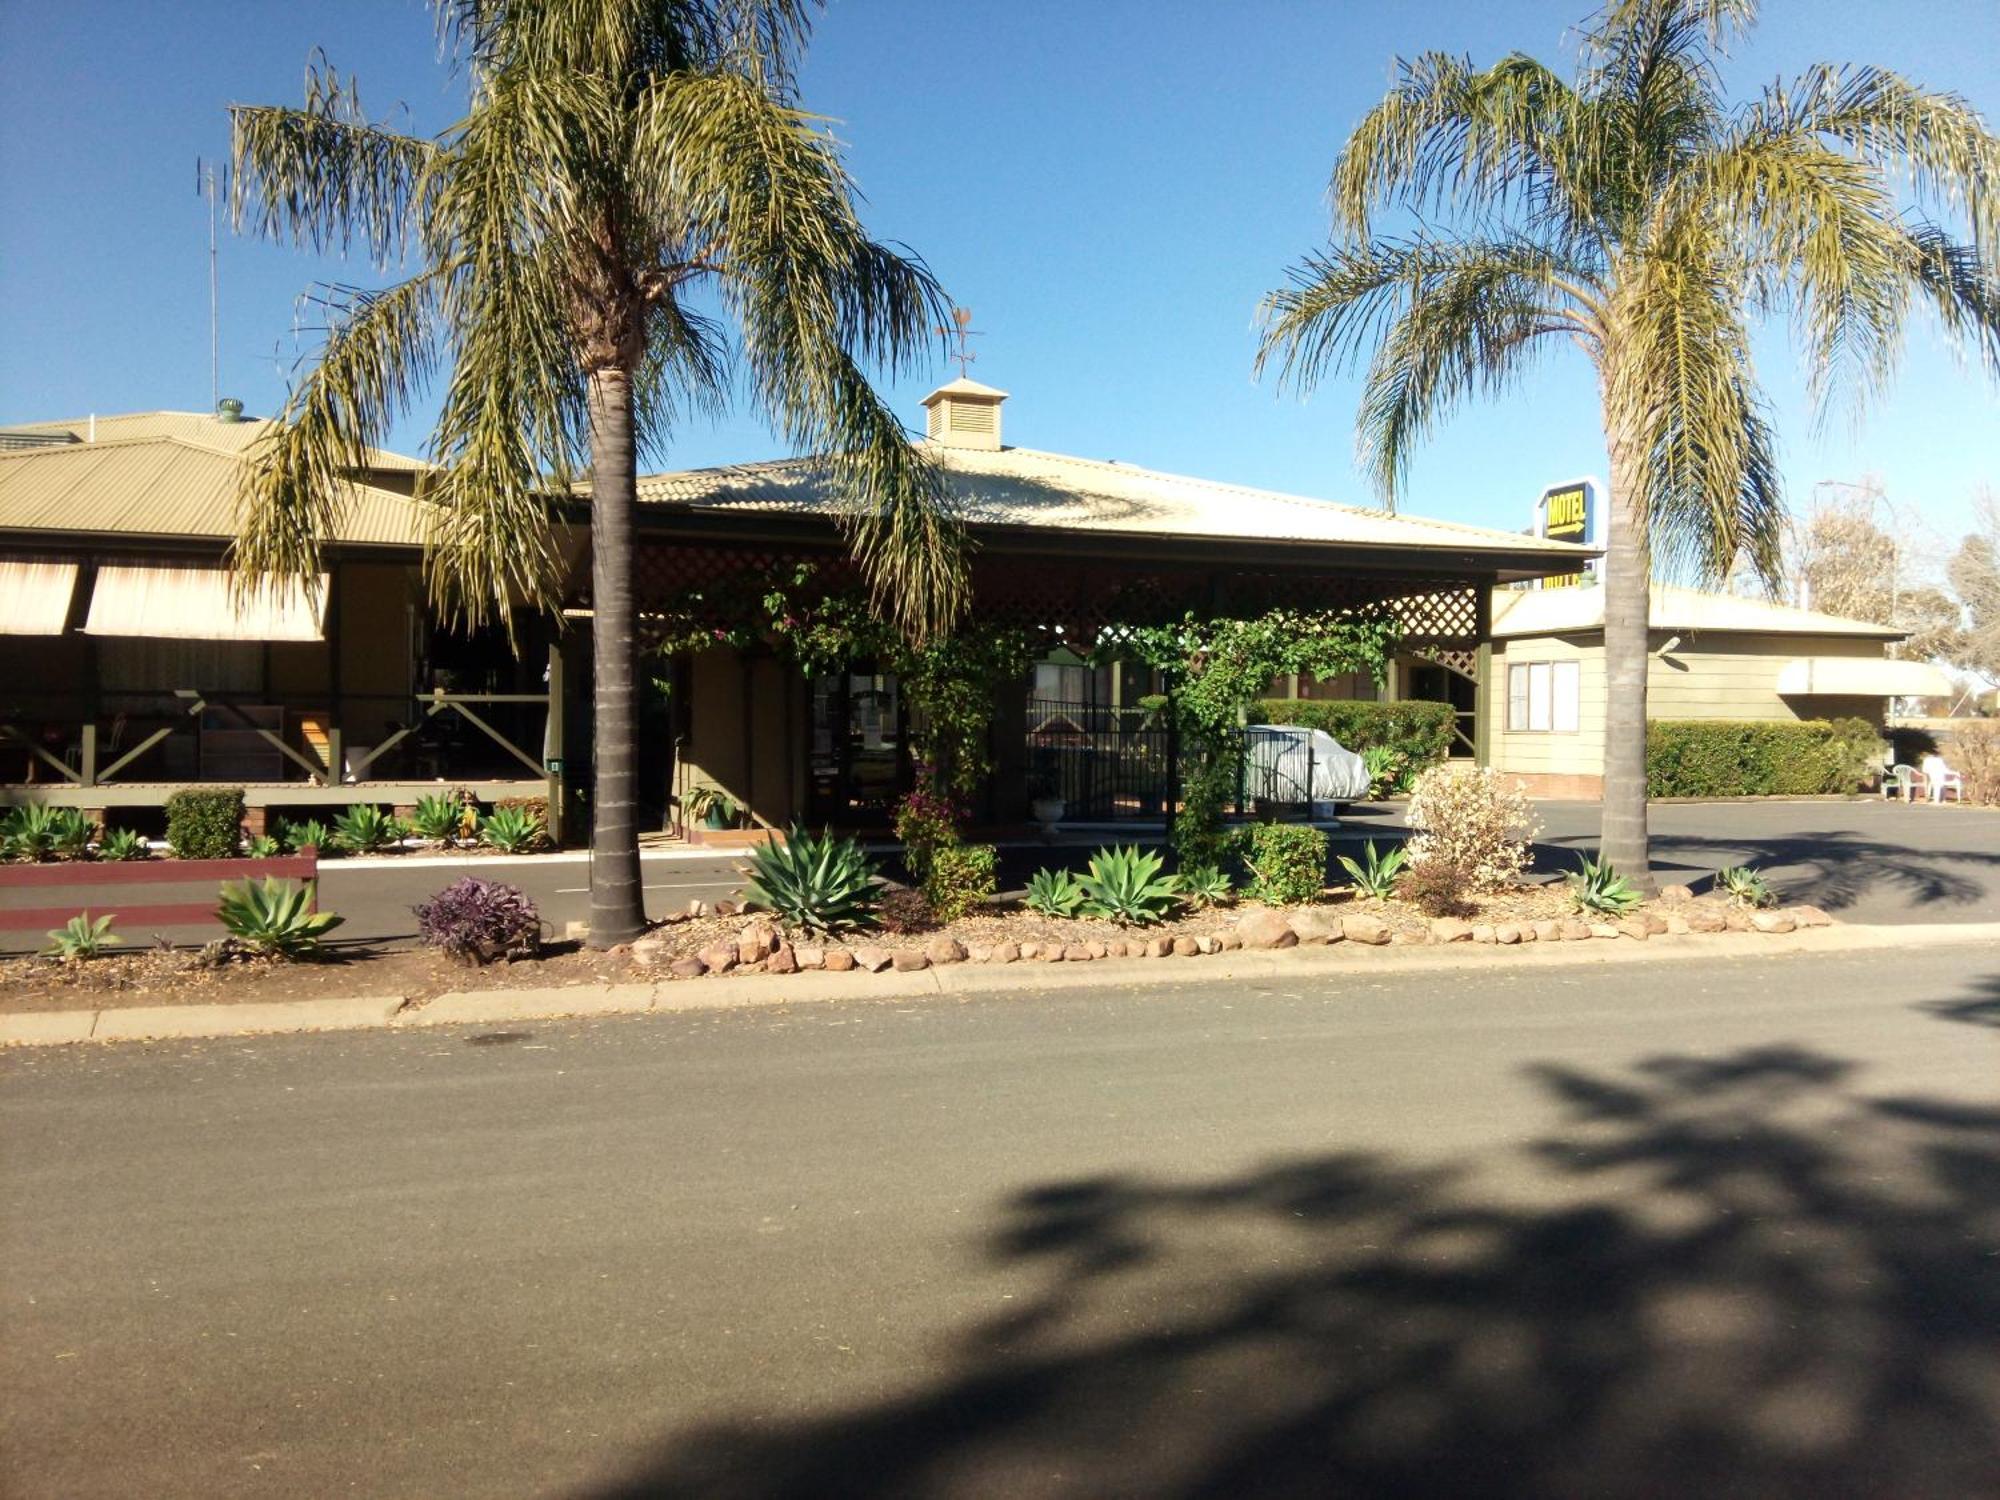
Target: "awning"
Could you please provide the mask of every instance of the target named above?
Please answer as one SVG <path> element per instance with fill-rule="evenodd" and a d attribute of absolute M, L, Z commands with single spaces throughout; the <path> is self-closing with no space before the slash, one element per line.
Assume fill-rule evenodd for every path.
<path fill-rule="evenodd" d="M 231 598 L 231 574 L 216 568 L 155 566 L 109 566 L 99 568 L 84 632 L 101 636 L 258 641 L 321 641 L 329 583 L 327 574 L 318 575 L 316 597 L 300 582 L 264 586 L 239 605 Z"/>
<path fill-rule="evenodd" d="M 1863 657 L 1798 658 L 1787 663 L 1779 673 L 1777 691 L 1780 696 L 1929 697 L 1951 696 L 1955 689 L 1942 671 L 1930 662 Z"/>
<path fill-rule="evenodd" d="M 17 635 L 56 636 L 64 633 L 78 569 L 75 563 L 16 560 L 0 560 L 0 634 Z"/>

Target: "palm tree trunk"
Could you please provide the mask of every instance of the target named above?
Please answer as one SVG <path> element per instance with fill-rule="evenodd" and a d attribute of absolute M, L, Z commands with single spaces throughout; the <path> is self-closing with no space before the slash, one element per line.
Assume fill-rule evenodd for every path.
<path fill-rule="evenodd" d="M 1646 749 L 1649 656 L 1650 544 L 1636 479 L 1633 443 L 1613 431 L 1610 442 L 1611 467 L 1604 566 L 1604 638 L 1606 685 L 1606 728 L 1599 856 L 1649 895 L 1656 891 L 1648 849 Z"/>
<path fill-rule="evenodd" d="M 591 529 L 594 672 L 594 771 L 589 912 L 589 945 L 600 950 L 634 939 L 645 927 L 636 822 L 637 763 L 632 529 L 636 505 L 633 400 L 630 371 L 616 366 L 592 369 L 587 377 L 592 467 Z"/>

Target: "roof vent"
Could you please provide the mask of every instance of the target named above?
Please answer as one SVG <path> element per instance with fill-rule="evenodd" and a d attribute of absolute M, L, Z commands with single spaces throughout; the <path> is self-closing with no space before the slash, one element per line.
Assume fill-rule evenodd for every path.
<path fill-rule="evenodd" d="M 996 452 L 1002 447 L 1001 406 L 1009 394 L 961 376 L 927 395 L 922 402 L 927 411 L 926 434 L 929 439 L 946 447 Z"/>
<path fill-rule="evenodd" d="M 218 422 L 232 424 L 243 420 L 244 404 L 239 398 L 222 398 L 216 402 L 215 417 Z"/>

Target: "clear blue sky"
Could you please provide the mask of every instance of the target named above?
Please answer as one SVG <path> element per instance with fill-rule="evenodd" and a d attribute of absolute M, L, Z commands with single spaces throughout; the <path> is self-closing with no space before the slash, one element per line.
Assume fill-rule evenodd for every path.
<path fill-rule="evenodd" d="M 1392 56 L 1440 46 L 1487 61 L 1514 47 L 1563 64 L 1589 0 L 1436 0 L 1429 4 L 1189 0 L 835 0 L 820 23 L 805 76 L 809 104 L 840 119 L 874 233 L 916 246 L 985 332 L 974 375 L 1011 391 L 1006 430 L 1012 442 L 1346 500 L 1369 501 L 1352 459 L 1353 386 L 1329 385 L 1305 405 L 1251 381 L 1254 308 L 1290 262 L 1324 238 L 1323 182 L 1341 139 L 1386 85 Z M 457 101 L 421 0 L 267 0 L 221 8 L 185 0 L 0 0 L 0 169 L 11 207 L 0 223 L 0 422 L 160 407 L 205 408 L 209 394 L 205 208 L 193 193 L 195 158 L 226 156 L 228 102 L 296 103 L 313 48 L 358 77 L 372 112 L 403 105 L 418 129 L 449 122 Z M 1948 538 L 1960 532 L 1974 485 L 2000 482 L 2000 395 L 1977 369 L 1958 365 L 1927 329 L 1915 336 L 1899 387 L 1860 427 L 1814 436 L 1787 344 L 1767 339 L 1762 369 L 1778 407 L 1793 503 L 1818 479 L 1874 472 Z M 1604 468 L 1591 379 L 1579 356 L 1563 355 L 1516 398 L 1467 410 L 1416 462 L 1406 509 L 1513 528 L 1545 483 Z M 2000 0 L 1765 0 L 1766 19 L 1731 68 L 1740 89 L 1815 60 L 1867 60 L 1960 92 L 2000 121 Z M 315 278 L 365 279 L 367 270 L 224 235 L 222 389 L 268 414 L 296 357 L 294 297 Z M 682 433 L 668 467 L 770 456 L 778 444 L 748 410 Z M 926 380 L 896 391 L 913 423 Z M 421 419 L 400 431 L 398 447 L 422 447 Z"/>

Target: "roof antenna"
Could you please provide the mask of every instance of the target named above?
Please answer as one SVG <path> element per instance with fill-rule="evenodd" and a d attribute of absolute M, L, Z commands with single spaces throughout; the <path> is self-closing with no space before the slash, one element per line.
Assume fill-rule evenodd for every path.
<path fill-rule="evenodd" d="M 219 339 L 218 180 L 214 166 L 197 157 L 197 195 L 206 199 L 208 205 L 211 384 L 211 412 L 217 410 L 220 401 L 219 386 Z"/>
<path fill-rule="evenodd" d="M 955 329 L 949 329 L 939 324 L 934 330 L 942 339 L 955 339 L 958 348 L 946 356 L 960 363 L 960 379 L 969 379 L 969 365 L 976 361 L 977 355 L 969 348 L 968 341 L 971 337 L 983 336 L 983 331 L 972 329 L 970 325 L 973 315 L 969 308 L 955 305 L 950 309 Z"/>

